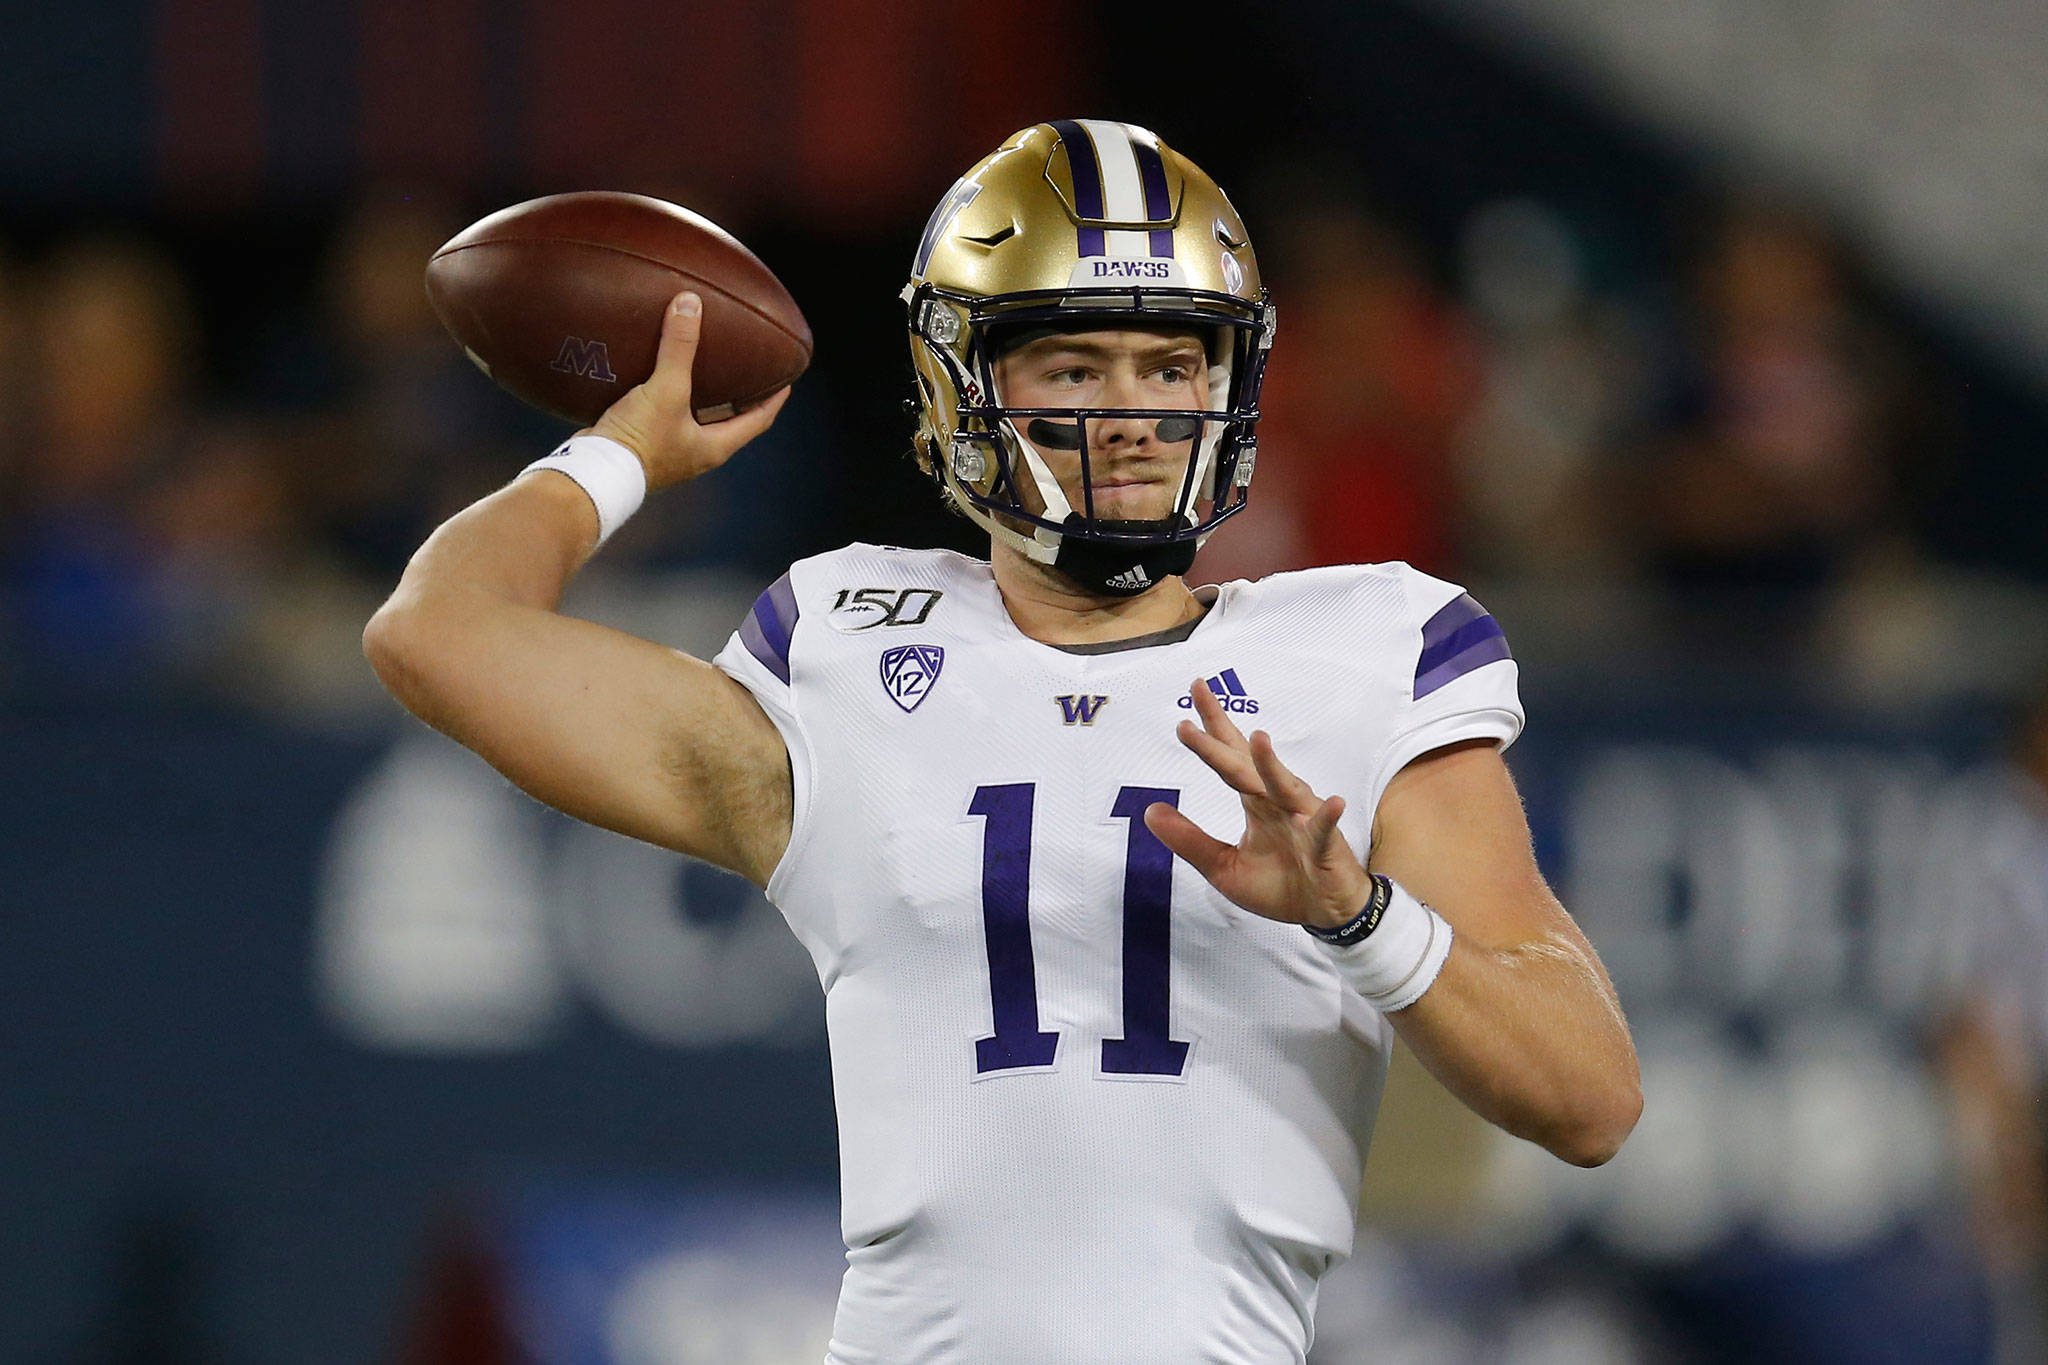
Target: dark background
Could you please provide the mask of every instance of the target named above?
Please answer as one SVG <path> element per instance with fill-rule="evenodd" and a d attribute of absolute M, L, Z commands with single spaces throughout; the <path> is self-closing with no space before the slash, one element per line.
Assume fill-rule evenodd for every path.
<path fill-rule="evenodd" d="M 960 172 L 1020 125 L 1077 114 L 1142 122 L 1217 177 L 1249 222 L 1282 315 L 1254 508 L 1204 553 L 1209 578 L 1392 557 L 1474 585 L 1515 643 L 1532 723 L 1513 760 L 1548 869 L 1608 960 L 1643 1043 L 1650 1110 L 1621 1161 L 1584 1177 L 1480 1128 L 1404 1061 L 1391 1091 L 1351 1280 L 1327 1292 L 1316 1359 L 1496 1360 L 1961 1360 L 2027 1349 L 2039 1228 L 2011 1211 L 2012 1171 L 1970 1145 L 1969 1000 L 1996 935 L 1952 876 L 1990 862 L 1969 815 L 2013 780 L 2002 741 L 2048 665 L 2048 410 L 2035 362 L 1876 260 L 1823 186 L 1743 157 L 1440 7 L 1296 3 L 1170 16 L 1136 7 L 412 0 L 0 5 L 0 774 L 0 1358 L 51 1361 L 638 1359 L 614 1343 L 491 1355 L 491 1316 L 534 1321 L 619 1274 L 628 1252 L 526 1254 L 566 1219 L 577 1247 L 636 1247 L 720 1221 L 705 1196 L 830 1209 L 836 1164 L 820 1003 L 799 949 L 744 937 L 774 914 L 743 888 L 570 830 L 403 717 L 370 677 L 355 638 L 426 532 L 560 438 L 470 369 L 425 311 L 418 274 L 431 249 L 481 213 L 537 194 L 603 186 L 671 197 L 735 230 L 781 275 L 814 324 L 818 358 L 775 430 L 726 470 L 652 503 L 591 569 L 572 607 L 703 653 L 792 559 L 854 540 L 977 548 L 907 460 L 910 382 L 897 295 L 922 218 Z M 776 1008 L 722 1028 L 633 972 L 636 943 L 697 963 L 679 996 L 759 952 Z M 576 874 L 654 890 L 579 898 Z M 1997 1094 L 2016 1112 L 2035 1080 L 2022 1064 Z M 668 1359 L 752 1359 L 726 1345 Z M 1888 1143 L 1859 1167 L 1858 1132 Z"/>

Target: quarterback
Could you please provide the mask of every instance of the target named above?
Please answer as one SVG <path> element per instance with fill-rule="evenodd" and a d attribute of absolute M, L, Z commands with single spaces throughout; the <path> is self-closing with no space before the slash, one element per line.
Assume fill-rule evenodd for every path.
<path fill-rule="evenodd" d="M 772 421 L 780 401 L 708 426 L 692 420 L 689 387 L 702 309 L 687 293 L 669 307 L 656 374 L 558 451 L 436 530 L 365 633 L 366 652 L 398 698 L 541 800 L 580 818 L 735 870 L 762 886 L 814 959 L 825 993 L 841 1151 L 846 1271 L 828 1359 L 836 1365 L 1303 1362 L 1321 1276 L 1353 1246 L 1360 1179 L 1395 1033 L 1450 1090 L 1488 1120 L 1581 1166 L 1608 1160 L 1641 1110 L 1636 1057 L 1609 978 L 1536 869 L 1521 805 L 1500 754 L 1523 725 L 1515 665 L 1499 625 L 1461 589 L 1395 562 L 1326 568 L 1195 590 L 1183 580 L 1197 546 L 1244 504 L 1254 471 L 1260 382 L 1275 323 L 1243 222 L 1213 181 L 1143 128 L 1088 119 L 1024 129 L 960 179 L 929 220 L 904 295 L 919 400 L 918 459 L 951 504 L 990 533 L 990 558 L 858 544 L 794 564 L 710 663 L 557 613 L 563 586 L 643 496 L 716 467 Z"/>

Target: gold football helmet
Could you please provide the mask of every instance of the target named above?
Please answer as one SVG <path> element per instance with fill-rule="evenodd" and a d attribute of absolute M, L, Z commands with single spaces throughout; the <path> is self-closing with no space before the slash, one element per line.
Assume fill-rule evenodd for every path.
<path fill-rule="evenodd" d="M 964 175 L 942 200 L 925 228 L 904 294 L 919 392 L 918 459 L 961 511 L 1025 555 L 1110 595 L 1132 595 L 1187 569 L 1197 548 L 1220 523 L 1245 505 L 1256 456 L 1257 398 L 1275 320 L 1242 220 L 1207 174 L 1139 126 L 1096 120 L 1058 120 L 1025 128 Z M 1208 407 L 1200 410 L 1047 409 L 1007 407 L 996 386 L 992 338 L 1044 330 L 1084 330 L 1132 323 L 1189 327 L 1210 338 Z M 1189 465 L 1172 515 L 1155 521 L 1121 520 L 1094 516 L 1087 421 L 1106 417 L 1154 420 L 1164 442 L 1191 441 Z M 1032 442 L 1081 454 L 1081 507 L 1074 506 Z"/>

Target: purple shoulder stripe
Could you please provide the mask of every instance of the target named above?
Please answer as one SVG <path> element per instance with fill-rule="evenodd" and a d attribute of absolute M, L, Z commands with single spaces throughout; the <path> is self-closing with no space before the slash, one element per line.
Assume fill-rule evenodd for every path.
<path fill-rule="evenodd" d="M 1491 615 L 1467 594 L 1461 594 L 1435 613 L 1423 626 L 1421 650 L 1417 661 L 1412 696 L 1418 700 L 1484 664 L 1512 658 L 1504 633 Z"/>
<path fill-rule="evenodd" d="M 742 642 L 753 656 L 786 684 L 790 681 L 789 654 L 791 636 L 799 614 L 789 576 L 787 572 L 758 597 L 738 631 Z"/>

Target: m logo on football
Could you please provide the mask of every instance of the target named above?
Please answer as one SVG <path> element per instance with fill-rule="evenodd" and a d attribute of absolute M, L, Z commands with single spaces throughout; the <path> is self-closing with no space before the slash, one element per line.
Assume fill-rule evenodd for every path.
<path fill-rule="evenodd" d="M 885 650 L 880 658 L 881 680 L 891 699 L 906 712 L 914 711 L 934 685 L 943 665 L 944 651 L 942 647 L 931 645 L 904 645 Z"/>
<path fill-rule="evenodd" d="M 616 383 L 616 378 L 609 360 L 608 348 L 604 342 L 566 336 L 550 368 L 556 371 L 592 378 L 609 383 Z"/>

